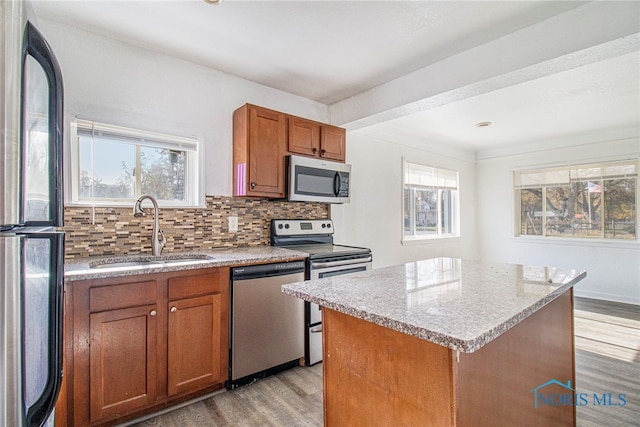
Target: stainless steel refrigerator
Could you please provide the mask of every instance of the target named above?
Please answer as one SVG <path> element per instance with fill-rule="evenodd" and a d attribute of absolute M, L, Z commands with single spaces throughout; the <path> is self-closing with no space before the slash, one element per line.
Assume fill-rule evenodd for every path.
<path fill-rule="evenodd" d="M 59 393 L 62 375 L 62 340 L 64 233 L 58 231 L 63 222 L 62 155 L 63 103 L 62 79 L 58 63 L 49 46 L 33 24 L 28 3 L 20 0 L 1 0 L 0 5 L 0 109 L 0 127 L 2 134 L 0 147 L 0 426 L 30 427 L 48 424 Z"/>

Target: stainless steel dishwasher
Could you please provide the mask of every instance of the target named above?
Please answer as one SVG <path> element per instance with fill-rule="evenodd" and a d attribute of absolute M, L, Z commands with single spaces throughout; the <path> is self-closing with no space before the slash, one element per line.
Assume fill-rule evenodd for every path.
<path fill-rule="evenodd" d="M 230 350 L 230 378 L 226 385 L 227 389 L 232 389 L 298 364 L 300 358 L 304 358 L 304 301 L 281 293 L 281 285 L 305 280 L 305 261 L 288 262 L 231 268 L 231 303 L 229 344 Z"/>

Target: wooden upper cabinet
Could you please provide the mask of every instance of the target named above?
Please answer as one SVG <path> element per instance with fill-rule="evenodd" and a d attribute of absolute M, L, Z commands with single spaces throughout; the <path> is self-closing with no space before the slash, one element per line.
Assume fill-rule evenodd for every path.
<path fill-rule="evenodd" d="M 323 158 L 343 162 L 345 161 L 346 147 L 346 129 L 292 116 L 288 116 L 288 153 Z"/>
<path fill-rule="evenodd" d="M 346 157 L 346 129 L 329 125 L 322 125 L 320 129 L 320 139 L 321 143 L 320 156 L 323 158 L 344 162 Z"/>
<path fill-rule="evenodd" d="M 288 152 L 293 153 L 310 156 L 318 156 L 320 152 L 320 124 L 315 122 L 295 117 L 288 117 Z"/>
<path fill-rule="evenodd" d="M 233 112 L 233 157 L 234 169 L 233 174 L 234 196 L 246 196 L 276 198 L 284 198 L 286 173 L 285 155 L 295 154 L 344 162 L 346 151 L 346 129 L 286 114 L 250 104 L 246 104 Z"/>
<path fill-rule="evenodd" d="M 247 104 L 234 112 L 233 119 L 234 169 L 234 196 L 256 196 L 282 198 L 285 194 L 285 166 L 284 157 L 286 150 L 286 116 L 282 113 L 253 105 Z"/>

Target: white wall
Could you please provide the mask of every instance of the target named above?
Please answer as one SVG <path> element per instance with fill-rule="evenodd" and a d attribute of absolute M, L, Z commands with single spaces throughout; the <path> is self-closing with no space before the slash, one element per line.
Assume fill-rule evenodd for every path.
<path fill-rule="evenodd" d="M 558 164 L 576 164 L 620 159 L 637 158 L 640 154 L 640 139 L 634 138 L 553 148 L 517 154 L 487 156 L 478 160 L 478 219 L 479 258 L 483 260 L 576 268 L 587 270 L 587 278 L 575 287 L 575 295 L 631 303 L 640 304 L 640 244 L 637 240 L 633 242 L 593 241 L 524 237 L 514 237 L 515 231 L 514 198 L 512 170 Z"/>
<path fill-rule="evenodd" d="M 348 132 L 347 161 L 352 164 L 353 179 L 351 183 L 351 203 L 342 205 L 333 205 L 331 211 L 336 227 L 336 242 L 372 248 L 375 268 L 439 256 L 461 257 L 471 259 L 475 257 L 476 212 L 476 189 L 475 182 L 476 170 L 474 154 L 460 151 L 454 156 L 438 153 L 437 148 L 424 141 L 420 143 L 420 148 L 416 147 L 417 142 L 396 141 L 391 138 L 380 139 L 359 131 Z M 408 160 L 423 163 L 427 165 L 459 171 L 462 219 L 461 238 L 434 240 L 419 244 L 402 245 L 401 241 L 402 225 L 402 156 Z"/>
<path fill-rule="evenodd" d="M 380 267 L 436 256 L 451 256 L 509 262 L 541 264 L 585 268 L 589 277 L 578 285 L 575 294 L 640 304 L 640 243 L 601 243 L 534 241 L 514 237 L 513 192 L 510 172 L 515 168 L 547 165 L 552 158 L 554 162 L 585 162 L 640 155 L 638 139 L 578 146 L 573 148 L 534 150 L 527 153 L 483 156 L 476 165 L 474 153 L 446 149 L 425 141 L 399 141 L 388 135 L 368 136 L 365 128 L 348 133 L 347 161 L 353 164 L 354 174 L 352 203 L 331 208 L 339 242 L 370 247 L 374 250 L 374 265 Z M 328 122 L 328 109 L 325 105 L 204 67 L 42 19 L 38 25 L 52 46 L 61 64 L 65 86 L 65 118 L 78 117 L 149 130 L 203 138 L 206 151 L 205 194 L 229 196 L 232 192 L 232 111 L 248 102 L 316 120 Z M 403 157 L 433 166 L 459 170 L 461 185 L 462 235 L 459 239 L 433 241 L 416 245 L 401 245 L 401 162 Z"/>
<path fill-rule="evenodd" d="M 205 192 L 209 195 L 232 195 L 232 112 L 247 102 L 308 118 L 326 122 L 328 117 L 326 105 L 277 90 L 227 74 L 162 54 L 143 49 L 40 18 L 38 27 L 51 45 L 61 65 L 64 80 L 66 121 L 75 117 L 183 136 L 197 136 L 205 141 Z"/>

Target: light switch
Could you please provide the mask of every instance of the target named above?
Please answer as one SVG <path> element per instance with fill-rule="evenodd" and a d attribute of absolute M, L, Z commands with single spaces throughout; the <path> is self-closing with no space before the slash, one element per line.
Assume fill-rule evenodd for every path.
<path fill-rule="evenodd" d="M 228 228 L 229 232 L 237 232 L 238 230 L 238 217 L 236 216 L 232 216 L 228 217 Z"/>

